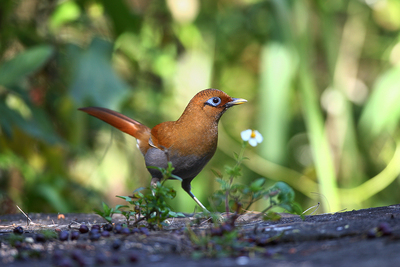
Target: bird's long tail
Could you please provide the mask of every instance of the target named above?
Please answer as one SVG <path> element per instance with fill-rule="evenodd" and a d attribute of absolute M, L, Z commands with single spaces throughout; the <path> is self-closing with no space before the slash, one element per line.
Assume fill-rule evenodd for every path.
<path fill-rule="evenodd" d="M 151 129 L 137 121 L 130 118 L 122 114 L 112 110 L 106 108 L 96 107 L 87 107 L 78 109 L 82 111 L 101 120 L 126 133 L 134 137 L 138 140 L 138 144 L 139 148 L 144 155 L 149 147 L 149 141 L 151 133 Z"/>

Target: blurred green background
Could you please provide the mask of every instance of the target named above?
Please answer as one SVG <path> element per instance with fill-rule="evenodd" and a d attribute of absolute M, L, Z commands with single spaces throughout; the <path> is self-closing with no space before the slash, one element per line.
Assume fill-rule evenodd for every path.
<path fill-rule="evenodd" d="M 250 159 L 244 162 L 241 184 L 266 176 L 269 185 L 280 180 L 286 182 L 297 191 L 296 199 L 305 209 L 320 202 L 322 207 L 317 212 L 332 212 L 399 203 L 400 144 L 400 1 L 396 0 L 204 0 L 113 0 L 56 1 L 52 0 L 1 0 L 0 5 L 0 214 L 16 212 L 15 203 L 27 212 L 90 212 L 104 201 L 111 205 L 118 203 L 117 195 L 128 195 L 135 189 L 149 184 L 150 178 L 134 138 L 121 133 L 105 123 L 76 110 L 80 107 L 91 105 L 114 109 L 151 127 L 163 121 L 177 119 L 191 98 L 200 90 L 212 87 L 220 89 L 233 96 L 250 100 L 247 104 L 233 108 L 222 117 L 220 124 L 219 148 L 215 156 L 192 184 L 194 193 L 203 203 L 208 204 L 208 198 L 218 187 L 211 169 L 223 172 L 225 166 L 234 164 L 233 154 L 241 149 L 240 131 L 250 128 L 259 130 L 264 137 L 264 142 L 256 148 L 247 148 L 245 155 Z M 179 192 L 171 204 L 177 211 L 192 212 L 195 204 L 175 180 L 170 182 Z M 260 210 L 266 203 L 259 203 L 251 209 Z"/>

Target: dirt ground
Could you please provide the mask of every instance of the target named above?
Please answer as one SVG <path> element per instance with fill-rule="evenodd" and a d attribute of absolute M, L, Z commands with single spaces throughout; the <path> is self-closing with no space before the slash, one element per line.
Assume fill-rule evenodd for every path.
<path fill-rule="evenodd" d="M 193 244 L 189 239 L 185 226 L 194 221 L 193 217 L 174 219 L 169 219 L 169 225 L 163 230 L 126 234 L 116 234 L 112 232 L 109 237 L 92 238 L 87 234 L 81 234 L 78 240 L 61 241 L 55 238 L 42 243 L 36 240 L 37 233 L 44 229 L 73 231 L 77 231 L 83 222 L 90 227 L 95 224 L 104 226 L 105 222 L 100 216 L 92 214 L 65 214 L 65 218 L 58 218 L 57 214 L 29 214 L 33 223 L 27 226 L 26 218 L 22 214 L 0 216 L 0 266 L 132 266 L 174 266 L 178 264 L 186 267 L 195 266 L 264 266 L 269 263 L 275 266 L 394 266 L 400 266 L 400 205 L 329 214 L 306 216 L 303 221 L 299 216 L 284 214 L 279 221 L 273 222 L 254 219 L 253 214 L 242 215 L 236 222 L 236 226 L 245 240 L 253 240 L 252 244 L 257 246 L 256 252 L 246 253 L 238 257 L 208 258 L 193 259 Z M 10 238 L 16 225 L 24 227 L 23 241 L 12 246 Z M 190 227 L 197 233 L 205 232 L 212 226 L 208 223 Z M 27 257 L 20 251 L 36 251 Z M 114 222 L 123 221 L 122 217 L 114 217 Z"/>

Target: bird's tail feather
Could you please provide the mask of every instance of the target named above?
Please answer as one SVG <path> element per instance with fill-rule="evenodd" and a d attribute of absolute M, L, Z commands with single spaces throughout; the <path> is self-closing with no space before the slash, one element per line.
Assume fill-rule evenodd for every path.
<path fill-rule="evenodd" d="M 106 108 L 96 107 L 87 107 L 83 108 L 78 109 L 89 114 L 97 118 L 130 135 L 136 138 L 139 142 L 139 147 L 143 154 L 147 150 L 149 138 L 151 133 L 151 129 L 137 121 L 130 118 L 122 114 L 112 110 Z"/>

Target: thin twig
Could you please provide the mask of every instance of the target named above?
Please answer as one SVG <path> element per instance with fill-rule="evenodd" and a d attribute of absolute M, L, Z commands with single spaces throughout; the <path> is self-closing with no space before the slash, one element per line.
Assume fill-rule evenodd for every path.
<path fill-rule="evenodd" d="M 36 224 L 34 223 L 33 222 L 29 216 L 23 211 L 22 210 L 17 204 L 16 206 L 19 210 L 27 219 L 27 225 L 32 224 Z"/>
<path fill-rule="evenodd" d="M 302 214 L 303 215 L 310 210 L 310 209 L 315 208 L 311 214 L 309 215 L 312 215 L 317 211 L 320 206 L 320 202 L 318 202 L 317 205 L 312 206 L 305 210 Z"/>

